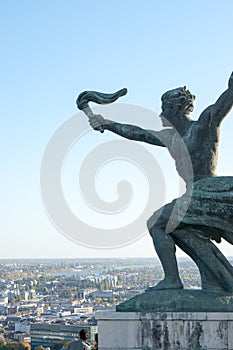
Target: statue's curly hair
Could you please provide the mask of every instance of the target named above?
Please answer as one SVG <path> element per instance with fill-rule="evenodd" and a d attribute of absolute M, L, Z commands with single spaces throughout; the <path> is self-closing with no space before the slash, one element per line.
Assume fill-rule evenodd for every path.
<path fill-rule="evenodd" d="M 180 107 L 182 106 L 185 108 L 189 107 L 193 102 L 195 98 L 195 96 L 191 94 L 189 90 L 186 89 L 186 86 L 182 87 L 180 87 L 170 90 L 163 94 L 161 98 L 162 102 L 165 102 L 170 105 L 177 105 L 175 106 Z"/>

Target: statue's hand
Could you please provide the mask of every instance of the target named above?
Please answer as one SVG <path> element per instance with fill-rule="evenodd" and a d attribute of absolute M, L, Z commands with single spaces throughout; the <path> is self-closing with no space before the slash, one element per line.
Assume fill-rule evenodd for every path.
<path fill-rule="evenodd" d="M 106 123 L 105 119 L 100 115 L 94 115 L 94 117 L 90 118 L 89 121 L 90 124 L 93 129 L 98 131 L 102 132 L 104 131 L 104 127 Z"/>
<path fill-rule="evenodd" d="M 231 88 L 233 91 L 233 72 L 232 72 L 228 82 L 228 86 L 230 90 Z"/>

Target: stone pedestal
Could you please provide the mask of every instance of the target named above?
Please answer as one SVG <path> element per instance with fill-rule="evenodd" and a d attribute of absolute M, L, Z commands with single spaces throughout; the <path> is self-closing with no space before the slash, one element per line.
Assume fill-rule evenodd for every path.
<path fill-rule="evenodd" d="M 233 312 L 139 312 L 105 312 L 98 315 L 99 350 L 188 350 L 233 350 Z"/>
<path fill-rule="evenodd" d="M 131 298 L 116 306 L 116 311 L 123 312 L 193 312 L 233 312 L 233 293 L 223 292 L 185 289 L 179 290 L 153 290 L 134 296 L 133 298 Z"/>

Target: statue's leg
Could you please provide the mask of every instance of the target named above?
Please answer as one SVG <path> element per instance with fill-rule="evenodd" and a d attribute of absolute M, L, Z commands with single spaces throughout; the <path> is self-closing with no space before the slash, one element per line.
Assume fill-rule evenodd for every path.
<path fill-rule="evenodd" d="M 175 243 L 186 253 L 194 260 L 198 267 L 200 272 L 203 290 L 224 291 L 233 292 L 233 267 L 210 239 L 203 237 L 200 230 L 195 230 L 195 227 L 190 226 L 186 225 L 183 229 L 177 229 L 171 234 L 173 238 Z"/>
<path fill-rule="evenodd" d="M 162 229 L 155 225 L 149 228 L 149 231 L 152 237 L 155 249 L 161 262 L 164 272 L 165 276 L 164 280 L 160 281 L 156 286 L 148 288 L 147 290 L 176 289 L 182 289 L 183 287 L 182 283 L 179 276 L 177 262 L 175 254 L 175 249 L 176 251 L 175 244 L 173 238 Z"/>

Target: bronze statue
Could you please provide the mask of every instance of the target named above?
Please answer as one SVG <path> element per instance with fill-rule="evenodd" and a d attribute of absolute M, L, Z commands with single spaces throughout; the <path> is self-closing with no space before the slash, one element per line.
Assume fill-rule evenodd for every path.
<path fill-rule="evenodd" d="M 101 132 L 108 130 L 128 139 L 140 141 L 167 148 L 175 162 L 177 171 L 186 183 L 187 190 L 183 196 L 166 205 L 154 214 L 148 221 L 148 228 L 156 251 L 164 269 L 165 278 L 154 287 L 149 288 L 149 290 L 182 289 L 183 286 L 179 276 L 175 254 L 175 245 L 177 245 L 195 261 L 200 271 L 203 290 L 224 291 L 233 292 L 233 267 L 215 245 L 212 241 L 220 242 L 222 237 L 233 245 L 233 177 L 227 176 L 216 177 L 216 169 L 218 152 L 219 132 L 221 122 L 231 109 L 233 104 L 233 72 L 229 79 L 227 90 L 219 97 L 215 103 L 204 110 L 197 121 L 192 120 L 189 115 L 193 112 L 195 96 L 190 93 L 184 86 L 166 92 L 162 97 L 162 112 L 160 116 L 164 129 L 157 131 L 145 130 L 133 125 L 122 124 L 105 119 L 99 115 L 88 114 L 92 128 Z M 125 88 L 115 94 L 111 94 L 108 101 L 108 95 L 90 92 L 85 92 L 80 95 L 77 101 L 78 107 L 82 109 L 87 108 L 88 101 L 94 101 L 98 103 L 110 103 L 127 92 Z M 177 137 L 177 130 L 180 137 L 186 146 L 192 163 L 193 174 L 187 171 L 185 157 L 180 150 Z M 175 204 L 178 208 L 176 221 L 180 223 L 172 230 L 167 226 Z M 179 217 L 182 212 L 182 206 L 189 197 L 189 205 L 183 216 Z"/>

